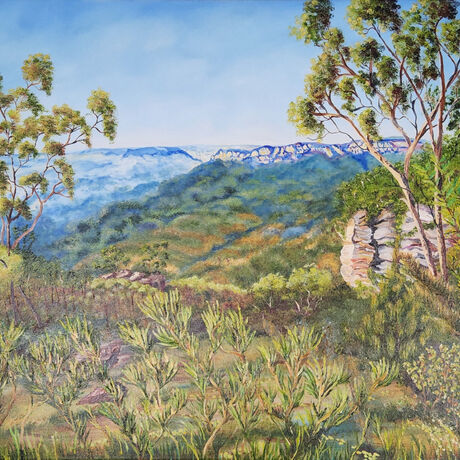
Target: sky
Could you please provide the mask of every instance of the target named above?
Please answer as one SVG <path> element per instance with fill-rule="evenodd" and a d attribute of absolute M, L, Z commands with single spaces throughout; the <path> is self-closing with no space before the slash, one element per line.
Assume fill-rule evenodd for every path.
<path fill-rule="evenodd" d="M 4 89 L 21 84 L 21 64 L 30 53 L 45 53 L 51 56 L 55 69 L 53 93 L 50 97 L 43 96 L 47 105 L 67 103 L 74 108 L 84 111 L 86 100 L 92 89 L 101 88 L 109 92 L 116 105 L 119 123 L 117 139 L 111 144 L 103 137 L 94 137 L 93 147 L 138 147 L 154 145 L 170 146 L 196 144 L 230 145 L 245 144 L 284 144 L 305 140 L 296 135 L 295 128 L 287 122 L 287 105 L 303 92 L 303 80 L 315 51 L 290 35 L 289 28 L 301 12 L 303 2 L 295 0 L 66 0 L 0 0 L 0 73 L 4 78 Z M 336 14 L 339 21 L 344 17 L 343 1 L 336 1 Z"/>

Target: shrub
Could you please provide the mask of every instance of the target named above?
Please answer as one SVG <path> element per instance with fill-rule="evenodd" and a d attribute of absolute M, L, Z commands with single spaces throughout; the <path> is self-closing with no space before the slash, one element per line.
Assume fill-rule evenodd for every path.
<path fill-rule="evenodd" d="M 442 419 L 453 427 L 458 430 L 460 426 L 460 347 L 457 343 L 450 346 L 441 344 L 437 349 L 430 347 L 414 361 L 404 363 L 404 366 L 411 380 L 419 392 L 419 396 L 421 399 L 430 416 L 434 416 Z"/>
<path fill-rule="evenodd" d="M 340 445 L 335 445 L 328 433 L 364 409 L 371 395 L 377 388 L 388 385 L 395 377 L 397 369 L 383 361 L 371 365 L 371 379 L 363 378 L 350 383 L 350 376 L 343 365 L 312 357 L 322 340 L 322 334 L 306 327 L 289 329 L 286 334 L 272 340 L 270 345 L 259 348 L 260 358 L 250 358 L 249 351 L 256 335 L 240 311 L 222 310 L 218 304 L 209 305 L 201 315 L 206 331 L 205 339 L 191 331 L 192 308 L 183 305 L 177 290 L 166 293 L 157 293 L 138 306 L 151 322 L 146 328 L 127 322 L 119 326 L 120 336 L 136 353 L 138 359 L 125 368 L 120 380 L 110 378 L 105 388 L 113 400 L 101 404 L 98 412 L 119 427 L 118 440 L 129 445 L 140 458 L 160 456 L 160 446 L 166 442 L 173 443 L 178 450 L 168 457 L 178 457 L 180 447 L 187 446 L 186 458 L 223 458 L 225 454 L 237 458 L 325 458 L 333 452 L 331 442 L 340 452 Z M 273 421 L 272 431 L 275 441 L 258 439 L 258 429 L 266 419 Z M 182 367 L 189 379 L 180 389 L 176 381 L 176 376 Z M 224 369 L 219 364 L 218 354 L 234 356 Z M 346 443 L 347 452 L 359 448 Z M 170 349 L 177 349 L 180 353 L 166 354 Z M 306 406 L 306 396 L 313 401 Z M 364 435 L 358 445 L 363 443 Z"/>
<path fill-rule="evenodd" d="M 326 294 L 331 290 L 333 285 L 332 274 L 327 270 L 314 267 L 306 267 L 302 268 L 294 269 L 288 280 L 286 285 L 288 298 L 294 301 L 299 312 L 300 312 L 306 307 L 307 311 L 311 311 L 316 308 Z"/>
<path fill-rule="evenodd" d="M 252 287 L 252 291 L 255 298 L 260 300 L 266 303 L 269 308 L 273 307 L 274 302 L 278 302 L 282 299 L 285 294 L 286 288 L 286 279 L 282 276 L 278 274 L 269 274 L 257 281 Z"/>
<path fill-rule="evenodd" d="M 405 361 L 413 359 L 420 348 L 434 332 L 430 327 L 430 319 L 424 298 L 417 293 L 415 288 L 395 265 L 390 271 L 387 278 L 379 284 L 379 292 L 372 295 L 369 312 L 364 315 L 356 333 L 357 338 L 376 359 L 382 358 L 400 364 Z"/>
<path fill-rule="evenodd" d="M 23 328 L 16 326 L 13 321 L 7 327 L 4 323 L 0 324 L 0 427 L 9 414 L 16 400 L 16 380 L 17 368 L 20 361 L 17 354 L 19 342 L 24 332 Z M 3 394 L 6 384 L 12 384 L 13 390 L 7 402 Z"/>
<path fill-rule="evenodd" d="M 19 371 L 26 389 L 41 402 L 49 405 L 54 408 L 74 433 L 76 442 L 86 447 L 89 434 L 88 415 L 85 411 L 76 409 L 75 404 L 82 395 L 83 391 L 87 389 L 92 379 L 96 377 L 102 380 L 107 379 L 108 366 L 101 360 L 100 345 L 100 338 L 91 324 L 84 318 L 67 319 L 61 323 L 63 331 L 53 336 L 46 334 L 34 342 L 29 343 L 27 354 L 21 362 Z"/>

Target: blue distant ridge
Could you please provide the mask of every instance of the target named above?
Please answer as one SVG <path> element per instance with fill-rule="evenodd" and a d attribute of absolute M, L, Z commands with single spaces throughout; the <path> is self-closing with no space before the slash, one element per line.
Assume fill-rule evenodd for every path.
<path fill-rule="evenodd" d="M 370 154 L 369 153 L 363 141 L 357 140 L 346 143 L 338 144 L 326 144 L 315 142 L 301 142 L 280 146 L 265 145 L 253 148 L 252 150 L 235 148 L 223 148 L 218 150 L 211 158 L 212 160 L 235 161 L 249 162 L 255 164 L 269 164 L 281 162 L 291 162 L 299 160 L 305 157 L 317 154 L 323 155 L 329 158 L 336 158 L 350 155 L 354 157 L 366 167 L 366 154 Z M 376 149 L 382 154 L 400 154 L 405 152 L 407 148 L 406 141 L 401 138 L 387 138 L 375 142 Z"/>
<path fill-rule="evenodd" d="M 174 155 L 183 155 L 188 158 L 195 161 L 201 162 L 186 151 L 178 147 L 159 147 L 147 147 L 131 149 L 126 149 L 126 151 L 123 155 L 123 157 L 142 156 L 140 157 L 149 156 L 159 156 L 166 157 Z"/>

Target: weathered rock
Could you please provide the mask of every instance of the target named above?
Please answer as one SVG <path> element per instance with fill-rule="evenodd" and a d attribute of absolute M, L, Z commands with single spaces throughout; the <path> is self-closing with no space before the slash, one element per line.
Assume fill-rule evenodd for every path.
<path fill-rule="evenodd" d="M 94 404 L 105 402 L 109 402 L 114 399 L 106 392 L 104 388 L 98 387 L 93 390 L 87 395 L 80 399 L 78 402 L 79 405 Z M 124 394 L 127 391 L 126 387 L 122 385 L 121 387 Z"/>
<path fill-rule="evenodd" d="M 149 285 L 158 289 L 164 291 L 166 287 L 166 279 L 164 275 L 160 274 L 153 274 L 149 275 L 145 273 L 139 272 L 133 272 L 127 269 L 124 269 L 117 272 L 108 273 L 100 276 L 100 278 L 105 280 L 112 279 L 125 279 L 132 282 L 138 282 L 142 284 Z"/>
<path fill-rule="evenodd" d="M 132 276 L 133 273 L 130 270 L 126 269 L 122 269 L 124 270 L 121 270 L 115 274 L 115 278 L 121 279 L 119 278 L 128 279 Z"/>
<path fill-rule="evenodd" d="M 371 239 L 372 233 L 371 229 L 367 224 L 367 213 L 364 211 L 358 211 L 350 220 L 347 225 L 345 239 L 340 258 L 341 262 L 341 272 L 342 276 L 347 283 L 355 287 L 358 282 L 369 284 L 367 273 L 374 256 L 374 249 L 371 243 Z"/>
<path fill-rule="evenodd" d="M 415 221 L 409 212 L 407 212 L 401 229 L 402 235 L 403 236 L 400 245 L 400 253 L 411 256 L 422 266 L 427 267 L 428 265 L 426 261 L 421 243 L 418 234 Z M 437 233 L 435 228 L 429 228 L 425 230 L 434 259 L 438 261 L 437 238 Z M 422 223 L 426 225 L 433 223 L 433 216 L 429 207 L 424 205 L 419 205 L 418 207 Z M 446 247 L 449 248 L 454 244 L 454 238 L 446 238 Z M 447 235 L 449 232 L 449 227 L 446 223 L 444 226 L 444 231 Z"/>
<path fill-rule="evenodd" d="M 145 273 L 138 272 L 135 272 L 129 277 L 129 281 L 133 281 L 131 282 L 137 281 L 145 277 Z"/>
<path fill-rule="evenodd" d="M 342 276 L 349 285 L 356 286 L 358 282 L 369 284 L 368 270 L 371 269 L 380 274 L 386 273 L 392 264 L 394 256 L 394 247 L 396 236 L 394 213 L 385 209 L 377 218 L 370 221 L 365 211 L 358 211 L 349 221 L 346 228 L 345 237 L 340 259 Z M 401 226 L 401 238 L 399 250 L 401 254 L 409 255 L 421 265 L 427 268 L 427 264 L 414 220 L 408 211 Z M 426 233 L 434 259 L 438 260 L 437 243 L 437 233 L 435 229 L 427 228 Z M 429 207 L 419 204 L 419 210 L 422 222 L 426 224 L 433 224 L 433 217 Z M 446 242 L 447 249 L 455 243 L 454 237 L 447 237 Z M 445 233 L 449 235 L 449 227 L 445 225 Z"/>

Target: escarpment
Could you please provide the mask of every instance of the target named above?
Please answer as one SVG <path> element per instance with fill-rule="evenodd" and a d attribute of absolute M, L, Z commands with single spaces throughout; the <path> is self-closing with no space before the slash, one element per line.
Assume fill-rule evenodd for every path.
<path fill-rule="evenodd" d="M 345 238 L 340 258 L 341 264 L 341 275 L 350 286 L 355 286 L 360 282 L 366 285 L 371 284 L 369 278 L 369 269 L 381 275 L 386 273 L 393 262 L 396 237 L 395 215 L 389 210 L 385 209 L 375 218 L 369 218 L 367 212 L 362 210 L 356 212 L 348 222 L 345 232 Z M 422 246 L 417 231 L 414 220 L 408 211 L 404 216 L 400 230 L 401 236 L 399 244 L 399 253 L 410 256 L 422 266 L 427 267 Z M 422 221 L 427 227 L 426 232 L 434 258 L 438 259 L 436 230 L 428 224 L 433 224 L 433 218 L 429 208 L 423 205 L 419 205 L 419 210 Z M 446 238 L 446 247 L 451 247 L 454 243 L 453 238 Z M 449 226 L 445 225 L 445 231 Z"/>

